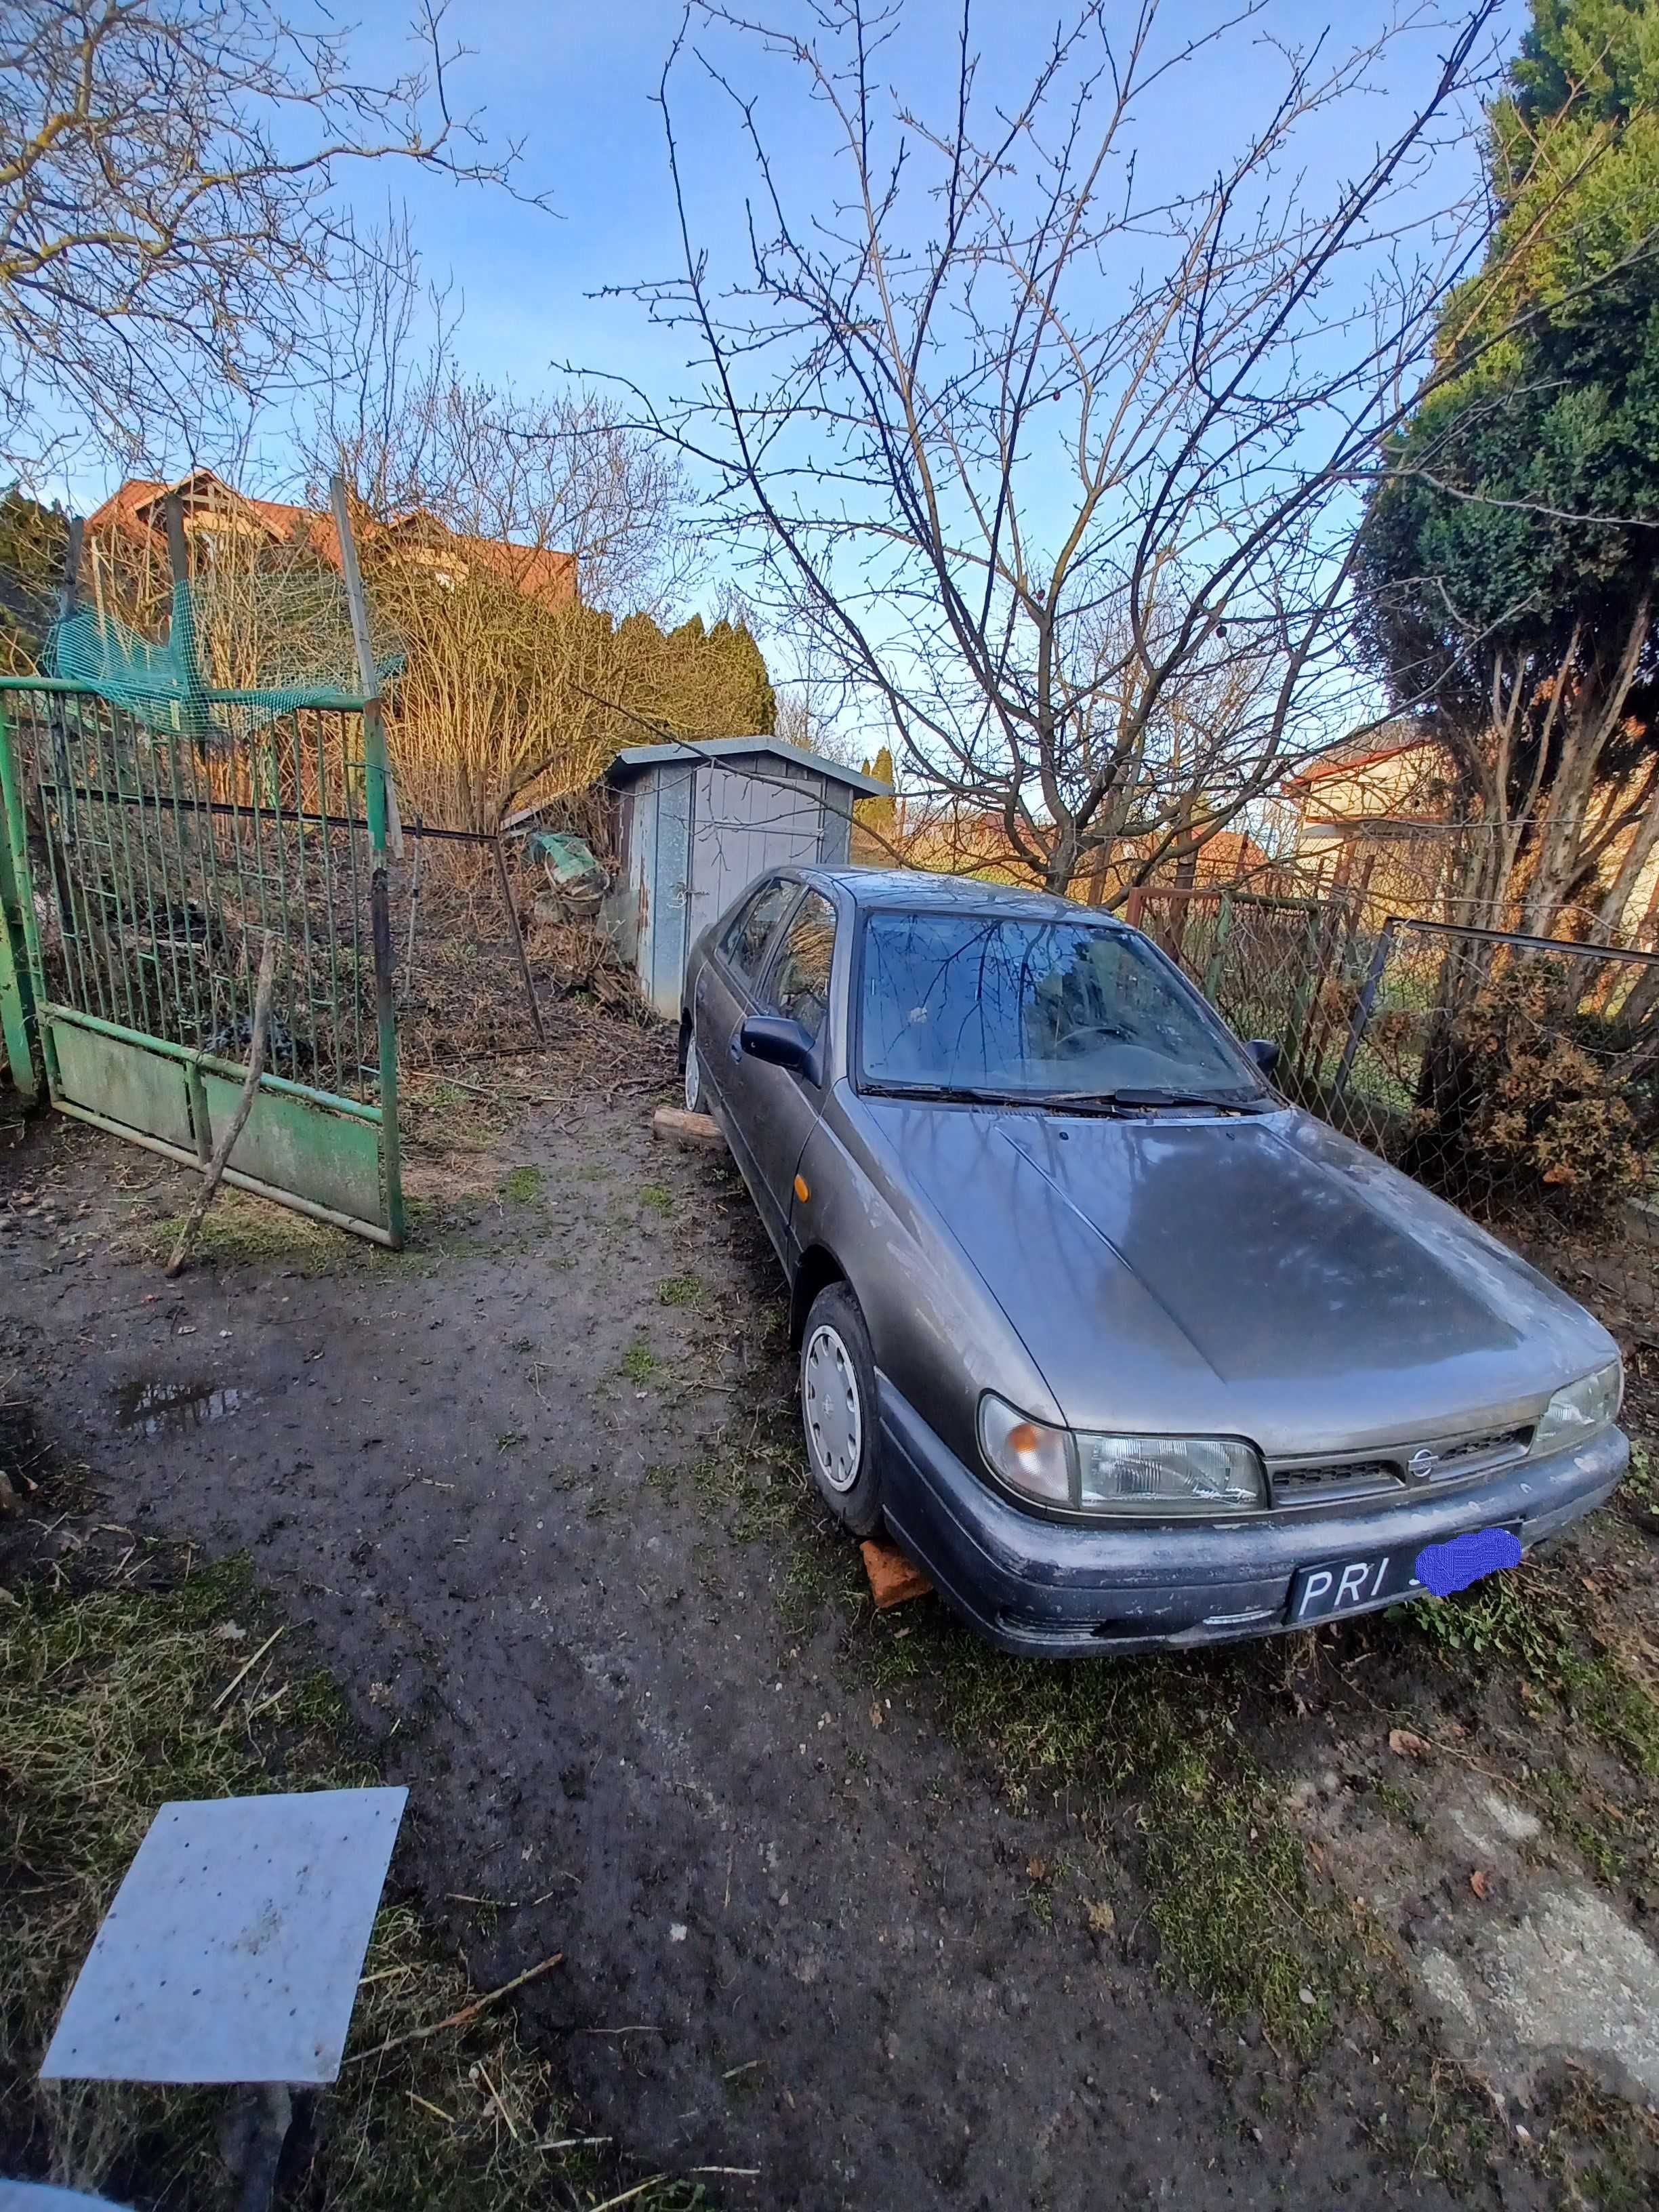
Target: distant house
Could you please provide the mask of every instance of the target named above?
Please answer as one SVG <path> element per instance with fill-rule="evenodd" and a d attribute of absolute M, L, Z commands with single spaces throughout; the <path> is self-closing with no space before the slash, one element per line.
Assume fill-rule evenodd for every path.
<path fill-rule="evenodd" d="M 240 493 L 204 467 L 189 472 L 172 484 L 137 477 L 127 481 L 86 520 L 90 540 L 117 538 L 166 562 L 164 502 L 169 492 L 179 495 L 186 539 L 210 560 L 218 541 L 261 538 L 274 545 L 307 546 L 333 568 L 341 566 L 338 541 L 331 514 Z M 471 563 L 483 563 L 516 581 L 521 592 L 551 605 L 568 604 L 576 597 L 577 566 L 574 554 L 453 532 L 427 510 L 416 508 L 365 528 L 380 545 L 395 544 L 410 562 L 432 569 L 441 586 L 464 580 Z"/>
<path fill-rule="evenodd" d="M 1323 887 L 1350 886 L 1363 892 L 1373 910 L 1459 921 L 1502 921 L 1513 916 L 1439 913 L 1436 902 L 1449 886 L 1458 844 L 1451 764 L 1437 742 L 1409 720 L 1400 719 L 1337 744 L 1283 783 L 1280 794 L 1296 808 L 1295 861 L 1304 880 Z M 1626 940 L 1650 948 L 1659 935 L 1659 853 L 1645 865 L 1626 906 L 1622 926 Z M 1601 862 L 1601 881 L 1609 884 L 1634 830 L 1616 838 Z"/>
<path fill-rule="evenodd" d="M 1223 830 L 1208 838 L 1193 857 L 1193 880 L 1195 886 L 1246 883 L 1274 866 L 1268 854 L 1246 832 L 1241 830 Z M 1168 866 L 1160 872 L 1160 878 L 1171 872 Z"/>
<path fill-rule="evenodd" d="M 1397 718 L 1336 743 L 1282 783 L 1279 795 L 1295 810 L 1294 866 L 1303 888 L 1318 892 L 1344 887 L 1358 890 L 1367 902 L 1374 919 L 1388 910 L 1428 916 L 1448 881 L 1455 849 L 1451 766 L 1438 742 L 1410 718 Z"/>
<path fill-rule="evenodd" d="M 1401 718 L 1338 743 L 1284 782 L 1280 792 L 1297 809 L 1296 854 L 1302 863 L 1336 859 L 1359 842 L 1419 837 L 1449 820 L 1450 790 L 1449 766 L 1437 742 L 1416 724 Z"/>

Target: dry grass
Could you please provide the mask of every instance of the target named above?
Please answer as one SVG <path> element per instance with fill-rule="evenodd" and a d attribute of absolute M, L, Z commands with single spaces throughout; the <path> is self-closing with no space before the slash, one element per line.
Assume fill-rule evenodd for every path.
<path fill-rule="evenodd" d="M 0 2166 L 161 2207 L 228 2204 L 231 2187 L 216 2148 L 221 2094 L 91 2084 L 49 2090 L 33 2077 L 59 2008 L 112 1895 L 158 1805 L 166 1799 L 365 1784 L 374 1774 L 343 1753 L 344 1708 L 324 1676 L 292 1677 L 280 1643 L 219 1711 L 213 1703 L 264 1635 L 247 1573 L 234 1562 L 161 1588 L 31 1586 L 0 1599 L 0 1887 L 7 1897 L 0 1946 Z M 317 2144 L 295 2197 L 310 2208 L 523 2208 L 599 2203 L 636 2180 L 604 2145 L 569 2142 L 591 2132 L 561 2096 L 548 2065 L 522 2048 L 505 2005 L 469 2024 L 347 2069 L 324 2101 Z M 349 2048 L 362 2051 L 447 2017 L 474 1996 L 461 1969 L 404 1905 L 383 1905 L 370 1947 Z M 654 2184 L 632 2202 L 653 2212 L 702 2203 L 696 2185 Z"/>
<path fill-rule="evenodd" d="M 294 1211 L 232 1188 L 222 1188 L 204 1219 L 191 1248 L 195 1266 L 276 1263 L 305 1275 L 328 1272 L 359 1249 L 365 1255 L 375 1249 Z M 122 1255 L 147 1264 L 164 1267 L 187 1217 L 183 1213 L 135 1226 L 122 1240 Z"/>

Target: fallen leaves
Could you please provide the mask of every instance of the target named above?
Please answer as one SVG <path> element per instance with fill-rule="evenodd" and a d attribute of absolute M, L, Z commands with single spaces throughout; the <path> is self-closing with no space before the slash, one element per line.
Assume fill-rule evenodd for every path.
<path fill-rule="evenodd" d="M 1108 1901 L 1085 1902 L 1084 1909 L 1085 1921 L 1091 1933 L 1097 1936 L 1106 1936 L 1115 1929 L 1116 1917 L 1114 1908 Z"/>
<path fill-rule="evenodd" d="M 1432 1747 L 1422 1735 L 1409 1729 L 1397 1728 L 1389 1731 L 1388 1741 L 1389 1749 L 1397 1755 L 1414 1759 L 1422 1759 L 1431 1753 Z"/>
<path fill-rule="evenodd" d="M 1469 1887 L 1476 1898 L 1482 1901 L 1486 1900 L 1490 1893 L 1491 1878 L 1486 1870 L 1477 1868 L 1469 1875 Z"/>

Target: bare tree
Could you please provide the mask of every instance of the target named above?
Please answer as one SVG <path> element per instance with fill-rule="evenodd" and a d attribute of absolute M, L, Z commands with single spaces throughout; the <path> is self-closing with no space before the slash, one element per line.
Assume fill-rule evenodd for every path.
<path fill-rule="evenodd" d="M 337 338 L 340 370 L 302 440 L 313 504 L 336 468 L 355 489 L 366 580 L 375 614 L 404 645 L 405 665 L 390 695 L 389 734 L 406 808 L 458 826 L 492 830 L 514 804 L 585 785 L 616 746 L 640 737 L 628 710 L 697 727 L 698 703 L 665 667 L 664 632 L 646 616 L 665 616 L 684 581 L 682 467 L 672 452 L 620 422 L 617 402 L 580 389 L 532 395 L 465 375 L 445 298 L 421 299 L 399 282 L 395 269 L 357 295 Z"/>
<path fill-rule="evenodd" d="M 399 157 L 464 180 L 504 183 L 514 169 L 516 149 L 490 152 L 475 122 L 450 111 L 447 82 L 459 50 L 445 43 L 442 1 L 424 0 L 414 31 L 423 64 L 386 84 L 370 84 L 353 72 L 345 35 L 314 0 L 289 17 L 271 0 L 11 0 L 0 16 L 0 459 L 15 471 L 37 473 L 52 452 L 88 434 L 125 463 L 197 451 L 240 401 L 326 372 L 318 338 L 319 307 L 385 249 L 358 234 L 336 197 L 343 172 L 358 163 Z"/>
<path fill-rule="evenodd" d="M 1407 0 L 1372 37 L 1335 57 L 1283 47 L 1260 0 L 1166 11 L 1144 0 L 1116 36 L 1106 0 L 1079 0 L 1016 84 L 1006 53 L 983 59 L 971 0 L 963 0 L 948 67 L 897 0 L 814 0 L 781 23 L 717 0 L 693 0 L 659 88 L 684 264 L 678 276 L 624 289 L 695 344 L 696 385 L 673 402 L 629 385 L 635 419 L 688 457 L 708 486 L 713 519 L 750 565 L 750 590 L 890 723 L 907 788 L 1000 824 L 1007 854 L 1054 889 L 1104 875 L 1114 846 L 1133 838 L 1137 862 L 1110 896 L 1192 853 L 1361 711 L 1345 623 L 1358 492 L 1387 461 L 1382 440 L 1445 369 L 1431 351 L 1437 321 L 1455 287 L 1470 328 L 1502 269 L 1469 275 L 1487 230 L 1476 164 L 1447 157 L 1477 120 L 1495 8 L 1485 0 L 1451 17 Z M 677 101 L 689 70 L 702 100 L 730 103 L 720 159 L 743 145 L 752 173 L 740 269 L 720 266 L 696 234 L 692 162 Z M 1182 142 L 1200 56 L 1215 79 L 1250 49 L 1247 87 L 1277 64 L 1277 88 L 1176 182 L 1152 155 Z M 1340 133 L 1352 167 L 1321 196 L 1302 167 L 1304 141 Z M 790 185 L 804 140 L 834 163 L 835 193 L 799 206 Z M 1379 82 L 1395 88 L 1379 139 L 1366 131 L 1368 98 Z M 887 89 L 883 71 L 933 86 L 931 100 Z M 1469 189 L 1449 201 L 1438 177 L 1449 167 Z"/>

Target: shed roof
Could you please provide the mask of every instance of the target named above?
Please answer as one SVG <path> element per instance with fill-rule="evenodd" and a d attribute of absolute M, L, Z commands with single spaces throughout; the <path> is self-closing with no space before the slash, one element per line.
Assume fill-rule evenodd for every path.
<path fill-rule="evenodd" d="M 802 767 L 866 795 L 886 796 L 892 786 L 812 752 L 789 744 L 767 734 L 635 746 L 620 750 L 605 772 L 605 779 L 613 783 L 627 782 L 648 769 L 661 764 L 685 763 L 701 757 L 732 761 L 744 757 L 769 756 L 788 764 Z"/>

